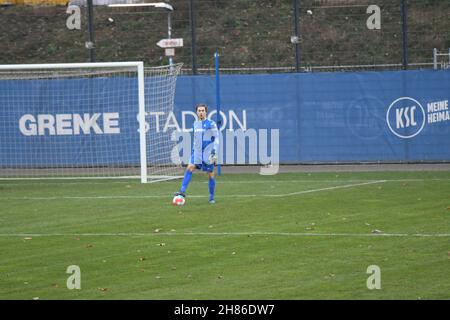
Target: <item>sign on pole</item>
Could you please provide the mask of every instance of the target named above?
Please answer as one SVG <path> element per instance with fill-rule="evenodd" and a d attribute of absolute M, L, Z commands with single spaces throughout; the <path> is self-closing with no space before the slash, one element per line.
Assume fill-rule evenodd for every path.
<path fill-rule="evenodd" d="M 183 47 L 183 39 L 181 38 L 175 38 L 173 39 L 161 39 L 157 44 L 159 47 L 164 48 L 170 48 Z"/>
<path fill-rule="evenodd" d="M 175 48 L 166 48 L 165 51 L 165 55 L 171 57 L 175 56 Z"/>

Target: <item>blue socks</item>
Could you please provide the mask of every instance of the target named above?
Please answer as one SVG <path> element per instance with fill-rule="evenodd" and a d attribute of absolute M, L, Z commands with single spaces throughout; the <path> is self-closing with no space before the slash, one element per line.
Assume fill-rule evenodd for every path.
<path fill-rule="evenodd" d="M 214 200 L 215 181 L 215 178 L 209 178 L 209 191 L 210 195 L 209 200 Z"/>
<path fill-rule="evenodd" d="M 186 170 L 182 184 L 180 191 L 180 192 L 185 193 L 192 176 L 192 172 L 188 170 Z"/>
<path fill-rule="evenodd" d="M 188 170 L 186 170 L 185 173 L 180 191 L 181 193 L 185 193 L 188 186 L 190 182 L 193 172 L 191 172 Z M 214 200 L 215 184 L 215 178 L 209 178 L 209 184 L 208 182 L 209 192 L 209 200 Z"/>

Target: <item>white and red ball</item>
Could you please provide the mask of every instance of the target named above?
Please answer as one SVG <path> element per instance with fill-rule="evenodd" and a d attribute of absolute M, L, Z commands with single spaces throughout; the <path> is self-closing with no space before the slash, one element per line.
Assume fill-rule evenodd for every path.
<path fill-rule="evenodd" d="M 185 198 L 183 196 L 179 195 L 178 195 L 173 198 L 172 204 L 176 206 L 183 206 L 185 203 Z"/>

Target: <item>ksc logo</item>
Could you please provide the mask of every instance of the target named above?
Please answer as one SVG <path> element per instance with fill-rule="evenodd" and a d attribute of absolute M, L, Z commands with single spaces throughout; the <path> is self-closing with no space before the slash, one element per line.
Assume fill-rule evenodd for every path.
<path fill-rule="evenodd" d="M 397 136 L 405 139 L 414 137 L 421 132 L 425 124 L 426 118 L 425 111 L 421 104 L 415 99 L 408 97 L 401 97 L 393 102 L 389 107 L 386 114 L 386 119 L 389 129 Z"/>

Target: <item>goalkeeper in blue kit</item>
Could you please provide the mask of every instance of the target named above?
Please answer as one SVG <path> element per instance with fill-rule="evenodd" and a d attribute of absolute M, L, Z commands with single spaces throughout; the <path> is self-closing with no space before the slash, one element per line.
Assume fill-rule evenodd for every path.
<path fill-rule="evenodd" d="M 174 194 L 176 195 L 180 195 L 184 197 L 194 170 L 199 169 L 208 173 L 209 179 L 209 203 L 214 204 L 215 181 L 214 168 L 217 161 L 217 153 L 219 149 L 219 133 L 218 128 L 215 122 L 206 118 L 207 110 L 207 104 L 198 104 L 196 107 L 196 111 L 198 118 L 198 120 L 194 122 L 193 131 L 194 129 L 194 143 L 192 152 L 189 163 L 185 172 L 184 178 L 180 190 Z"/>

